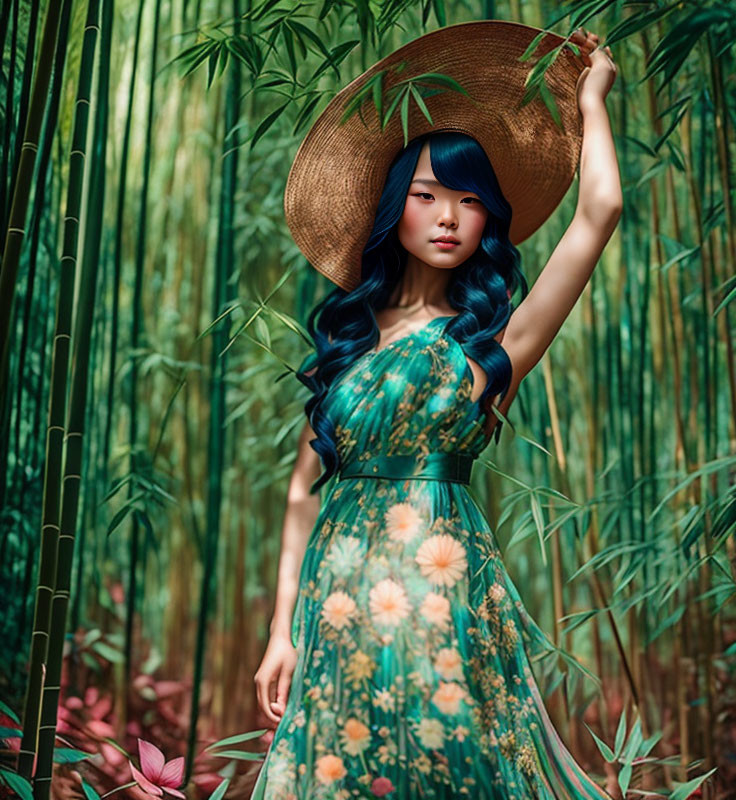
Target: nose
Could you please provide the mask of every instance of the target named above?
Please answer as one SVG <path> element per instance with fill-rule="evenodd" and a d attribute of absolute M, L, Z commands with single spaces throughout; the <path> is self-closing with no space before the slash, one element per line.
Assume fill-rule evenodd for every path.
<path fill-rule="evenodd" d="M 438 225 L 443 225 L 449 228 L 457 228 L 457 217 L 452 203 L 448 201 L 441 208 L 437 221 Z"/>

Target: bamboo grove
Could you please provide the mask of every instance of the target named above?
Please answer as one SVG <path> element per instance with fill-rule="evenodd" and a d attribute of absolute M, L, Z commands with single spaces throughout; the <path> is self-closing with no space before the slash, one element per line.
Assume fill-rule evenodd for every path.
<path fill-rule="evenodd" d="M 586 291 L 547 354 L 523 384 L 499 443 L 485 451 L 472 488 L 503 545 L 508 568 L 530 611 L 560 647 L 559 682 L 546 697 L 551 715 L 576 756 L 616 796 L 735 797 L 736 663 L 736 399 L 735 56 L 736 10 L 723 2 L 417 0 L 0 0 L 2 63 L 0 223 L 0 466 L 1 784 L 22 798 L 96 797 L 114 790 L 142 797 L 128 766 L 139 737 L 184 760 L 186 797 L 248 796 L 264 745 L 246 733 L 259 726 L 252 679 L 267 641 L 284 504 L 306 397 L 292 373 L 311 346 L 303 321 L 330 285 L 306 264 L 283 223 L 282 196 L 289 164 L 310 123 L 340 87 L 397 46 L 441 25 L 484 18 L 516 20 L 567 36 L 580 24 L 600 35 L 615 53 L 620 74 L 608 101 L 624 186 L 624 213 Z M 564 231 L 575 201 L 575 183 L 554 216 L 519 248 L 530 284 Z M 544 102 L 544 65 L 532 69 L 531 102 Z"/>

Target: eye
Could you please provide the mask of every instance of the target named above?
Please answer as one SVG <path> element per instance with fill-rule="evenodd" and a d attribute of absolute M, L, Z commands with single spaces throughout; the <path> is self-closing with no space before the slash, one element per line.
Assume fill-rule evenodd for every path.
<path fill-rule="evenodd" d="M 462 201 L 469 200 L 474 203 L 481 203 L 482 205 L 482 201 L 480 199 L 471 197 L 467 197 L 462 199 L 464 200 Z"/>
<path fill-rule="evenodd" d="M 428 199 L 432 199 L 432 195 L 430 193 L 426 192 L 418 192 L 420 193 L 415 193 L 414 196 L 418 196 L 423 197 Z"/>

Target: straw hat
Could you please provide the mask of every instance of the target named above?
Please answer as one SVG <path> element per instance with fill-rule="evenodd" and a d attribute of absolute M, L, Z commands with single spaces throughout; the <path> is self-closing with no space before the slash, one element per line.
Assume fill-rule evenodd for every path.
<path fill-rule="evenodd" d="M 412 96 L 409 101 L 408 139 L 436 130 L 461 131 L 475 138 L 487 153 L 503 192 L 513 210 L 509 239 L 517 245 L 541 226 L 562 199 L 572 181 L 582 146 L 582 124 L 576 97 L 576 85 L 584 63 L 566 46 L 546 73 L 546 82 L 559 110 L 561 129 L 539 96 L 521 108 L 527 74 L 536 60 L 564 42 L 561 36 L 546 32 L 529 62 L 518 60 L 541 29 L 517 23 L 496 20 L 463 23 L 444 27 L 415 39 L 374 64 L 339 92 L 317 118 L 298 149 L 287 180 L 284 200 L 285 218 L 297 245 L 315 268 L 348 292 L 360 284 L 362 253 L 373 227 L 375 214 L 391 161 L 405 145 L 398 107 L 382 132 L 370 89 L 360 111 L 340 122 L 352 97 L 383 69 L 383 115 L 387 109 L 387 91 L 398 83 L 425 73 L 445 73 L 460 84 L 470 97 L 450 88 L 423 98 L 433 123 L 428 120 Z"/>

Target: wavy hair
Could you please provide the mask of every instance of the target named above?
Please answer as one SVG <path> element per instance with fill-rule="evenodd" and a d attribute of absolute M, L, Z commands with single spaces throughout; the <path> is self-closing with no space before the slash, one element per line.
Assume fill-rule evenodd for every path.
<path fill-rule="evenodd" d="M 309 490 L 314 494 L 340 467 L 333 424 L 323 409 L 323 401 L 332 383 L 362 355 L 379 343 L 380 333 L 375 314 L 385 306 L 404 272 L 408 253 L 398 240 L 397 225 L 403 212 L 409 187 L 414 175 L 422 146 L 429 140 L 431 166 L 436 178 L 449 189 L 476 192 L 489 213 L 478 248 L 468 259 L 453 269 L 447 288 L 447 301 L 458 312 L 445 329 L 485 371 L 488 379 L 479 401 L 482 409 L 494 395 L 506 396 L 511 380 L 511 363 L 505 351 L 493 337 L 507 324 L 514 307 L 511 297 L 518 287 L 526 297 L 528 286 L 520 267 L 521 255 L 509 239 L 512 209 L 502 192 L 491 164 L 484 150 L 473 137 L 459 132 L 445 131 L 425 134 L 412 140 L 397 155 L 390 166 L 375 216 L 373 228 L 362 255 L 360 284 L 350 292 L 336 286 L 310 312 L 306 325 L 316 349 L 305 359 L 295 376 L 313 392 L 305 404 L 305 412 L 316 435 L 309 443 L 322 459 L 324 471 Z"/>

